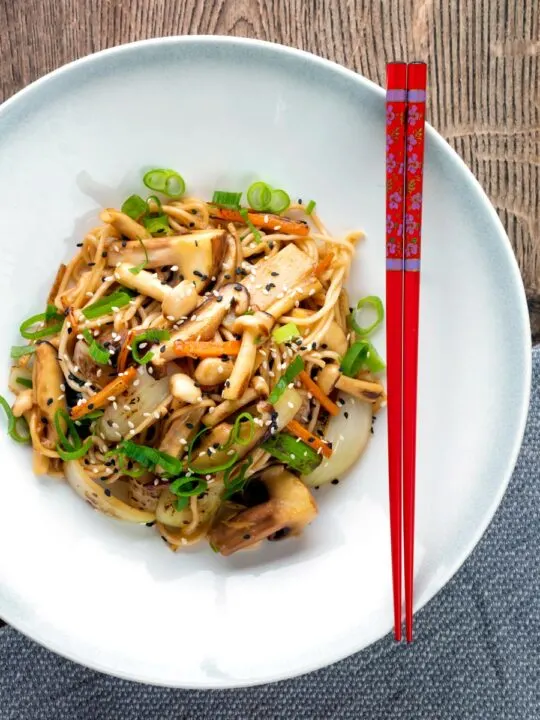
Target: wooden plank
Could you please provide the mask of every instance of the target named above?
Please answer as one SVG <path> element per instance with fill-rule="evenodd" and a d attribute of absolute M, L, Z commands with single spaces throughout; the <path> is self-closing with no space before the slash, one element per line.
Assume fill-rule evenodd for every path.
<path fill-rule="evenodd" d="M 32 80 L 68 61 L 106 47 L 146 37 L 190 33 L 242 35 L 275 41 L 308 50 L 343 64 L 382 84 L 385 65 L 388 59 L 424 59 L 430 64 L 430 120 L 464 159 L 487 192 L 509 234 L 520 266 L 530 304 L 534 338 L 540 340 L 540 5 L 536 0 L 306 0 L 129 0 L 0 0 L 0 100 L 5 99 Z"/>

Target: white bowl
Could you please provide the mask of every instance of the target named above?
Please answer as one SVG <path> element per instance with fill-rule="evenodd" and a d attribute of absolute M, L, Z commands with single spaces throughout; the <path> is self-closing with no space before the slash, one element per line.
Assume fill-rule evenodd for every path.
<path fill-rule="evenodd" d="M 349 70 L 302 52 L 256 41 L 210 37 L 184 37 L 148 41 L 111 49 L 61 68 L 10 99 L 0 108 L 0 276 L 0 376 L 7 379 L 10 345 L 21 343 L 16 330 L 21 319 L 41 310 L 59 260 L 68 258 L 103 206 L 118 205 L 129 193 L 141 191 L 141 169 L 153 166 L 174 167 L 185 176 L 190 191 L 208 197 L 215 188 L 242 189 L 259 176 L 307 201 L 313 197 L 329 227 L 338 234 L 361 226 L 368 235 L 358 252 L 349 286 L 353 297 L 384 293 L 384 92 Z M 367 453 L 342 484 L 319 491 L 320 515 L 301 538 L 223 559 L 204 548 L 174 555 L 148 528 L 131 527 L 93 512 L 65 483 L 32 476 L 30 452 L 1 435 L 0 614 L 8 623 L 57 652 L 96 669 L 138 681 L 191 688 L 227 687 L 267 682 L 307 672 L 364 648 L 390 630 L 392 622 L 385 418 L 382 414 Z M 527 308 L 518 269 L 508 240 L 493 208 L 459 157 L 431 128 L 427 130 L 421 323 L 417 500 L 416 609 L 425 604 L 455 573 L 484 532 L 507 486 L 523 435 L 530 381 L 530 346 Z M 384 336 L 374 338 L 384 355 Z"/>

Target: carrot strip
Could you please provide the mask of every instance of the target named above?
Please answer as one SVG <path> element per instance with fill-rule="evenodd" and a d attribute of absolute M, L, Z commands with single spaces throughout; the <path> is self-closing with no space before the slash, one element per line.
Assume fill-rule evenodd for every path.
<path fill-rule="evenodd" d="M 194 357 L 203 358 L 220 357 L 223 355 L 228 355 L 235 356 L 239 353 L 241 345 L 241 341 L 226 341 L 222 342 L 206 341 L 185 341 L 177 340 L 174 344 L 174 352 L 177 357 Z"/>
<path fill-rule="evenodd" d="M 332 449 L 328 444 L 313 434 L 299 423 L 295 420 L 291 420 L 286 427 L 291 432 L 316 450 L 320 449 L 323 455 L 328 458 L 332 456 Z"/>
<path fill-rule="evenodd" d="M 315 267 L 313 273 L 316 277 L 320 277 L 329 267 L 334 257 L 334 252 L 329 252 Z"/>
<path fill-rule="evenodd" d="M 270 214 L 249 211 L 247 216 L 252 224 L 256 227 L 275 231 L 279 231 L 285 234 L 299 235 L 304 236 L 309 235 L 309 227 L 305 222 L 292 220 L 281 216 Z M 245 223 L 245 219 L 239 211 L 210 205 L 210 216 L 229 222 L 234 222 Z"/>
<path fill-rule="evenodd" d="M 77 420 L 96 409 L 100 408 L 111 402 L 110 397 L 116 397 L 126 391 L 130 384 L 134 382 L 138 375 L 137 371 L 134 367 L 130 367 L 124 374 L 115 378 L 100 391 L 90 398 L 79 405 L 74 406 L 71 410 L 71 419 Z"/>
<path fill-rule="evenodd" d="M 313 395 L 328 412 L 330 415 L 335 416 L 339 414 L 339 408 L 332 400 L 323 393 L 319 387 L 311 378 L 306 371 L 301 371 L 298 376 L 301 381 L 309 392 Z"/>
<path fill-rule="evenodd" d="M 131 329 L 127 334 L 126 338 L 122 346 L 118 356 L 117 366 L 118 372 L 124 372 L 126 367 L 127 359 L 135 333 Z"/>

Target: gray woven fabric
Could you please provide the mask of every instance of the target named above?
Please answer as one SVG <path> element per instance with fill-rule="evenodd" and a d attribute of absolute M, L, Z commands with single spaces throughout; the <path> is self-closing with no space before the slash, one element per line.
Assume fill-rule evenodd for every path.
<path fill-rule="evenodd" d="M 86 669 L 50 653 L 8 627 L 0 631 L 0 719 L 5 720 L 143 720 L 200 720 L 204 719 L 235 720 L 291 718 L 311 720 L 332 718 L 422 720 L 532 720 L 540 717 L 540 348 L 533 352 L 533 394 L 525 440 L 512 482 L 488 532 L 456 577 L 416 617 L 416 641 L 411 647 L 397 646 L 389 636 L 364 651 L 333 666 L 301 678 L 263 687 L 228 691 L 182 691 L 150 687 L 111 678 Z"/>

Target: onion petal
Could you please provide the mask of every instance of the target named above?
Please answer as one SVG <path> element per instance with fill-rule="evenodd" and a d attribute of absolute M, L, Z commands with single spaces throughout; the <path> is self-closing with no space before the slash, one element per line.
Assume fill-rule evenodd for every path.
<path fill-rule="evenodd" d="M 311 474 L 301 477 L 305 484 L 312 487 L 328 483 L 335 478 L 340 478 L 362 455 L 370 438 L 372 421 L 372 404 L 355 399 L 354 404 L 350 401 L 350 396 L 346 396 L 348 401 L 346 402 L 348 418 L 343 413 L 331 418 L 325 433 L 325 440 L 332 443 L 332 456 L 324 460 Z"/>

